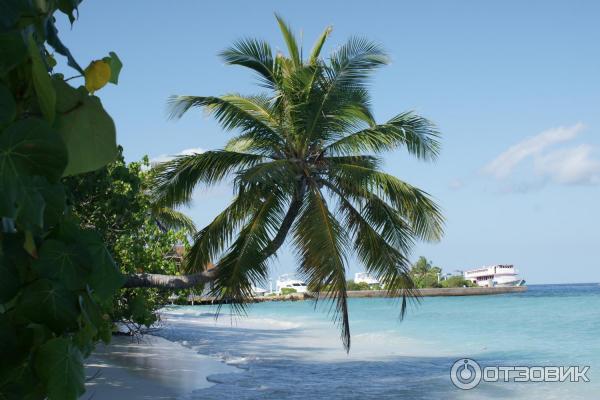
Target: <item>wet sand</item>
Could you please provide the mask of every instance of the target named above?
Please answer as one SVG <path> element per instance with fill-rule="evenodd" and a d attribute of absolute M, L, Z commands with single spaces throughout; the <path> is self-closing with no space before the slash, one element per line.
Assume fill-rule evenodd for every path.
<path fill-rule="evenodd" d="M 236 372 L 237 369 L 212 358 L 198 354 L 193 350 L 159 337 L 147 335 L 139 343 L 127 337 L 114 337 L 109 346 L 99 345 L 94 353 L 86 361 L 86 393 L 80 398 L 87 400 L 100 400 L 104 399 L 117 400 L 174 399 L 199 389 L 213 385 L 206 380 L 207 376 L 218 373 Z"/>

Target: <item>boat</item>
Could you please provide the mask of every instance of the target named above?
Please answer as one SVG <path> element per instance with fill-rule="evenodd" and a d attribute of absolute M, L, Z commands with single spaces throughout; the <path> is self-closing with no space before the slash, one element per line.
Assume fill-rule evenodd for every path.
<path fill-rule="evenodd" d="M 365 283 L 371 285 L 378 285 L 379 281 L 368 273 L 364 272 L 359 272 L 361 273 L 356 273 L 354 277 L 354 282 L 358 284 L 359 283 Z"/>
<path fill-rule="evenodd" d="M 480 287 L 496 287 L 519 286 L 524 286 L 526 281 L 518 277 L 518 272 L 513 265 L 505 264 L 497 264 L 495 265 L 483 266 L 478 268 L 464 271 L 463 274 L 464 279 L 470 281 Z"/>
<path fill-rule="evenodd" d="M 276 292 L 280 295 L 283 288 L 288 288 L 295 289 L 297 293 L 304 293 L 308 291 L 307 285 L 303 280 L 299 279 L 293 275 L 289 274 L 285 274 L 280 276 L 276 282 Z"/>
<path fill-rule="evenodd" d="M 254 286 L 252 286 L 252 296 L 255 297 L 261 297 L 265 296 L 268 291 L 267 290 L 260 287 Z"/>

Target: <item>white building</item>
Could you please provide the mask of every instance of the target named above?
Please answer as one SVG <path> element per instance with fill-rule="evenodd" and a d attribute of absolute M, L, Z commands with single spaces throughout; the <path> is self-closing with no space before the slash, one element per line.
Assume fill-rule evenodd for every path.
<path fill-rule="evenodd" d="M 379 281 L 375 278 L 373 277 L 369 274 L 365 272 L 360 272 L 362 273 L 356 273 L 354 277 L 354 282 L 357 283 L 365 283 L 370 285 L 374 285 L 379 284 Z"/>

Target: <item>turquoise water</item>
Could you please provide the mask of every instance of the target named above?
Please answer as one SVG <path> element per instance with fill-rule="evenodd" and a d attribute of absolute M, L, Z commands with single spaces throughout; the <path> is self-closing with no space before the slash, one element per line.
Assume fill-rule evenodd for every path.
<path fill-rule="evenodd" d="M 521 399 L 598 399 L 600 395 L 600 288 L 597 283 L 576 285 L 532 285 L 526 293 L 488 296 L 426 298 L 411 306 L 404 321 L 399 321 L 399 303 L 388 299 L 350 299 L 352 349 L 348 356 L 342 349 L 337 330 L 330 321 L 325 304 L 315 306 L 313 302 L 278 302 L 254 304 L 245 318 L 234 318 L 223 311 L 215 322 L 215 308 L 208 306 L 172 307 L 164 310 L 165 325 L 158 334 L 240 367 L 239 373 L 211 376 L 214 386 L 190 394 L 189 399 L 335 398 L 472 399 L 516 398 Z M 451 383 L 449 372 L 454 361 L 465 357 L 472 358 L 484 366 L 534 366 L 545 365 L 568 366 L 591 366 L 588 375 L 590 382 L 568 383 L 482 383 L 474 389 L 466 391 L 455 388 Z"/>

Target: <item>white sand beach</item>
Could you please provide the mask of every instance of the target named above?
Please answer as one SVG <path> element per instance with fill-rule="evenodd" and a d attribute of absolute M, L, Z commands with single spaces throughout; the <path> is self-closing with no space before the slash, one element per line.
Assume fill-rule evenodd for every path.
<path fill-rule="evenodd" d="M 175 399 L 198 389 L 213 385 L 205 379 L 211 374 L 238 371 L 233 367 L 225 364 L 213 358 L 198 354 L 192 349 L 156 336 L 147 335 L 139 342 L 127 337 L 113 337 L 111 344 L 107 346 L 99 345 L 93 355 L 86 360 L 86 376 L 88 380 L 85 394 L 80 398 L 87 400 L 101 400 L 105 399 L 118 400 Z"/>

